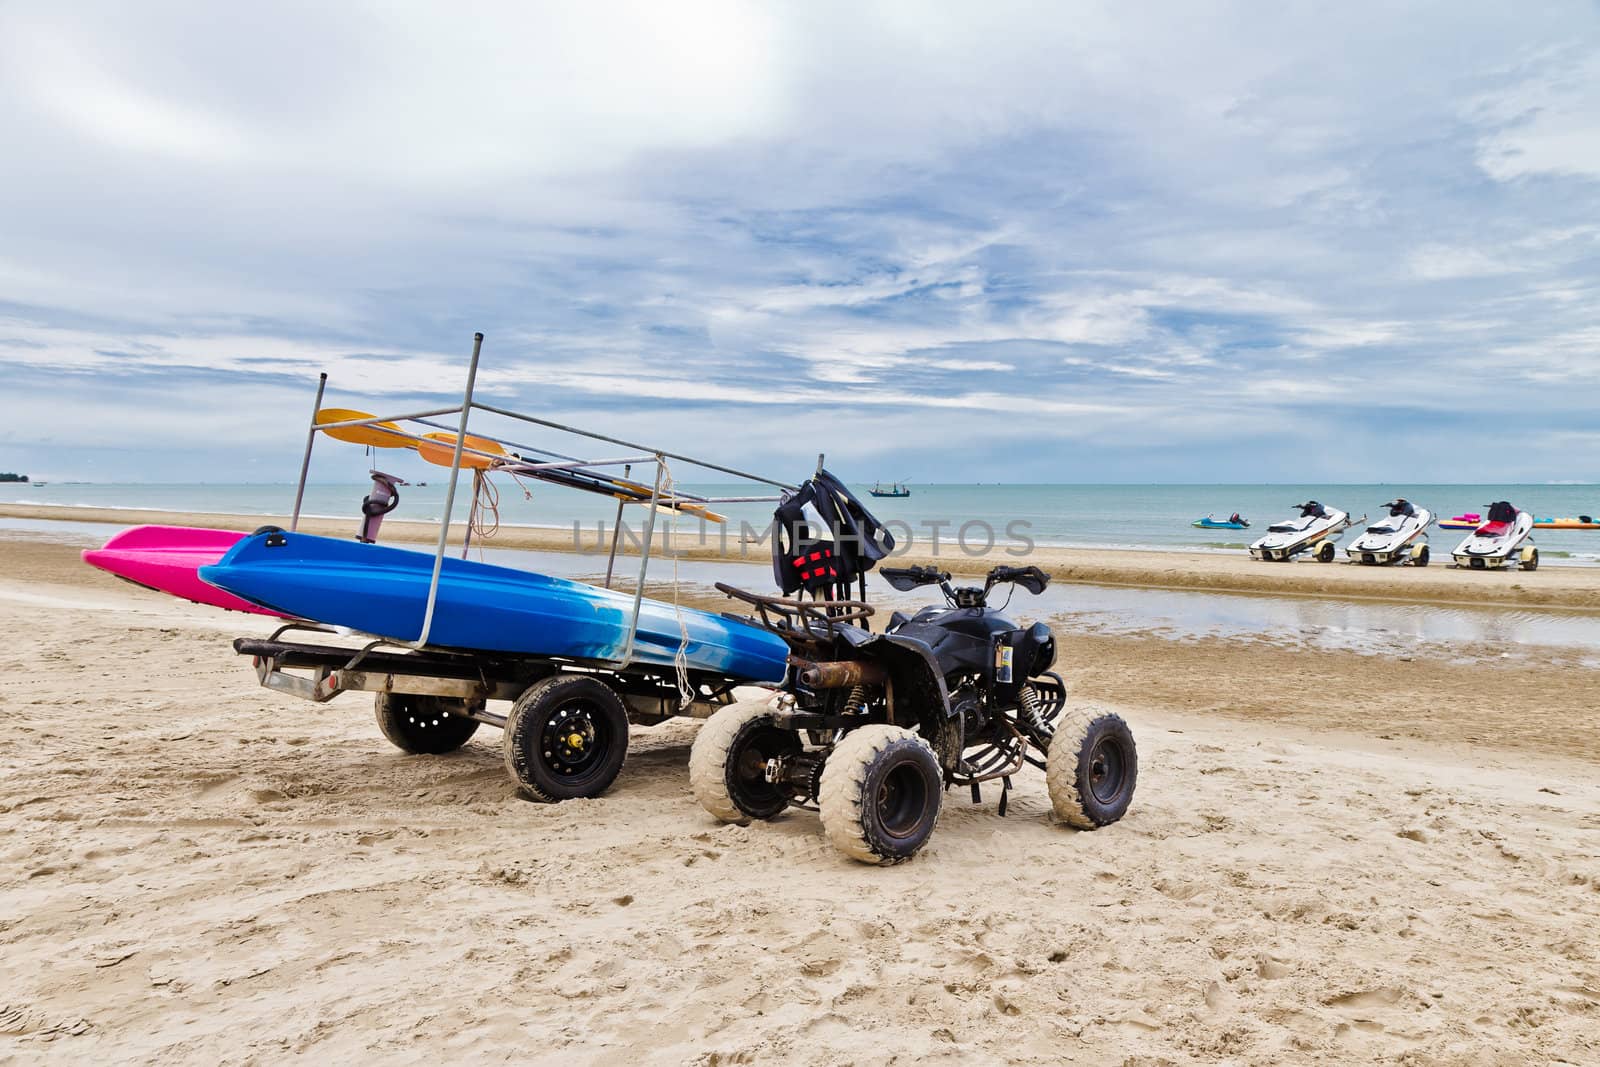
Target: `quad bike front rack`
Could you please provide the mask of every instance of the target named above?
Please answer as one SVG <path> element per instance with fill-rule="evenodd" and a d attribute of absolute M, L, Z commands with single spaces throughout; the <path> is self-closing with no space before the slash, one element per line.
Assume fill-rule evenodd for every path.
<path fill-rule="evenodd" d="M 876 613 L 874 608 L 864 601 L 844 600 L 808 601 L 754 593 L 718 581 L 713 587 L 728 597 L 750 605 L 756 609 L 760 623 L 766 629 L 787 640 L 798 640 L 808 644 L 821 644 L 836 638 L 842 625 L 865 624 Z"/>

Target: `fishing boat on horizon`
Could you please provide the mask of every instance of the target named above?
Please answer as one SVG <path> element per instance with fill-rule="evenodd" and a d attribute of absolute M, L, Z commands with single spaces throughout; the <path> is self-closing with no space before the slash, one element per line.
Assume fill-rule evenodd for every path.
<path fill-rule="evenodd" d="M 885 488 L 879 480 L 869 491 L 871 496 L 882 498 L 908 498 L 911 494 L 910 488 L 905 483 L 897 481 L 892 483 L 890 487 Z"/>

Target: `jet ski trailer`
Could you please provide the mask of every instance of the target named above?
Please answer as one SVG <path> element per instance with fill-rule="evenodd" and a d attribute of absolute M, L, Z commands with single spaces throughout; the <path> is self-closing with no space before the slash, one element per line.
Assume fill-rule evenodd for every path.
<path fill-rule="evenodd" d="M 458 405 L 384 416 L 321 406 L 328 375 L 319 381 L 288 532 L 266 527 L 241 545 L 241 552 L 259 538 L 295 538 L 313 449 L 320 434 L 374 448 L 410 448 L 451 471 L 430 568 L 425 554 L 417 561 L 416 604 L 406 636 L 386 635 L 312 619 L 289 621 L 264 638 L 244 636 L 233 643 L 236 653 L 250 657 L 261 686 L 320 704 L 348 691 L 374 692 L 379 729 L 392 744 L 409 753 L 442 754 L 462 747 L 481 725 L 500 727 L 506 767 L 526 794 L 543 802 L 598 795 L 611 785 L 625 760 L 630 722 L 648 726 L 678 715 L 705 717 L 733 700 L 736 687 L 774 684 L 784 673 L 783 654 L 725 661 L 736 670 L 719 670 L 694 657 L 690 637 L 695 627 L 744 628 L 743 620 L 728 617 L 680 618 L 684 636 L 675 656 L 659 649 L 659 618 L 647 635 L 640 620 L 678 609 L 643 598 L 658 514 L 724 522 L 711 508 L 720 503 L 776 501 L 796 487 L 744 471 L 479 402 L 473 392 L 484 335 L 475 336 L 464 392 Z M 472 474 L 476 515 L 485 478 L 500 472 L 600 494 L 618 500 L 604 592 L 613 604 L 617 639 L 599 652 L 557 655 L 442 646 L 433 636 L 451 623 L 449 582 L 441 597 L 441 578 L 462 570 L 462 560 L 444 566 L 452 545 L 452 516 L 463 469 Z M 626 455 L 584 459 L 498 437 L 467 433 L 475 412 L 618 447 Z M 680 491 L 673 482 L 669 462 L 760 485 L 762 495 L 713 497 Z M 642 532 L 627 539 L 640 556 L 632 591 L 610 591 L 627 504 L 643 506 Z M 462 557 L 484 522 L 479 514 L 459 538 Z M 635 467 L 654 471 L 646 481 L 631 478 Z M 509 710 L 491 711 L 490 701 L 511 701 Z M 505 570 L 468 563 L 466 569 Z"/>
<path fill-rule="evenodd" d="M 1298 517 L 1271 524 L 1264 536 L 1251 544 L 1249 550 L 1252 558 L 1265 561 L 1289 561 L 1309 552 L 1318 562 L 1331 563 L 1335 558 L 1336 542 L 1345 530 L 1366 520 L 1365 516 L 1354 520 L 1345 512 L 1335 508 L 1329 508 L 1314 500 L 1296 506 L 1300 513 Z"/>
<path fill-rule="evenodd" d="M 1536 571 L 1539 563 L 1538 548 L 1531 543 L 1535 517 L 1504 500 L 1489 505 L 1487 520 L 1480 525 L 1459 544 L 1452 554 L 1456 566 L 1469 569 L 1502 569 L 1514 563 L 1521 571 Z"/>
<path fill-rule="evenodd" d="M 1426 567 L 1431 556 L 1425 533 L 1435 517 L 1429 510 L 1418 507 L 1401 497 L 1381 505 L 1389 512 L 1386 516 L 1366 527 L 1365 532 L 1345 550 L 1352 562 L 1368 565 L 1403 564 Z"/>

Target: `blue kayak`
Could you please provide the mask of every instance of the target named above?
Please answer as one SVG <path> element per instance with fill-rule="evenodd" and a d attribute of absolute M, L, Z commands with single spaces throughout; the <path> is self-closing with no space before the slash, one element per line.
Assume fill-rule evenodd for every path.
<path fill-rule="evenodd" d="M 1237 530 L 1247 529 L 1249 525 L 1247 521 L 1216 520 L 1208 516 L 1193 521 L 1190 525 L 1197 528 L 1212 529 Z"/>
<path fill-rule="evenodd" d="M 298 533 L 262 533 L 240 541 L 215 564 L 198 569 L 201 579 L 240 597 L 288 615 L 401 641 L 415 641 L 422 628 L 434 558 L 433 554 Z M 443 562 L 430 646 L 593 660 L 617 660 L 623 653 L 633 606 L 632 595 L 542 574 L 448 557 Z M 680 614 L 689 636 L 686 652 L 689 668 L 737 679 L 778 682 L 783 677 L 788 648 L 781 639 L 760 627 L 684 607 Z M 670 667 L 683 641 L 678 612 L 670 604 L 644 599 L 634 649 L 634 662 Z"/>

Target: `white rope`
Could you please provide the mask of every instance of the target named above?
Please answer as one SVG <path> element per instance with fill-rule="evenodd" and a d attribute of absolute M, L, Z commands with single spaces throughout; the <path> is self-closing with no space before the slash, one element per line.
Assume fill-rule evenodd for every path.
<path fill-rule="evenodd" d="M 474 496 L 469 510 L 468 525 L 478 551 L 480 560 L 484 558 L 484 542 L 495 537 L 501 526 L 499 487 L 492 482 L 491 473 L 506 473 L 522 492 L 525 500 L 532 500 L 532 491 L 514 472 L 508 470 L 502 471 L 491 467 L 486 469 L 474 471 Z"/>
<path fill-rule="evenodd" d="M 668 519 L 668 550 L 673 562 L 673 605 L 680 632 L 680 645 L 674 657 L 677 685 L 680 698 L 680 711 L 686 709 L 693 701 L 695 693 L 689 674 L 687 651 L 690 643 L 690 638 L 679 600 L 678 552 L 676 543 L 678 504 L 674 480 L 665 459 L 659 459 L 663 494 L 670 494 L 671 504 Z"/>

